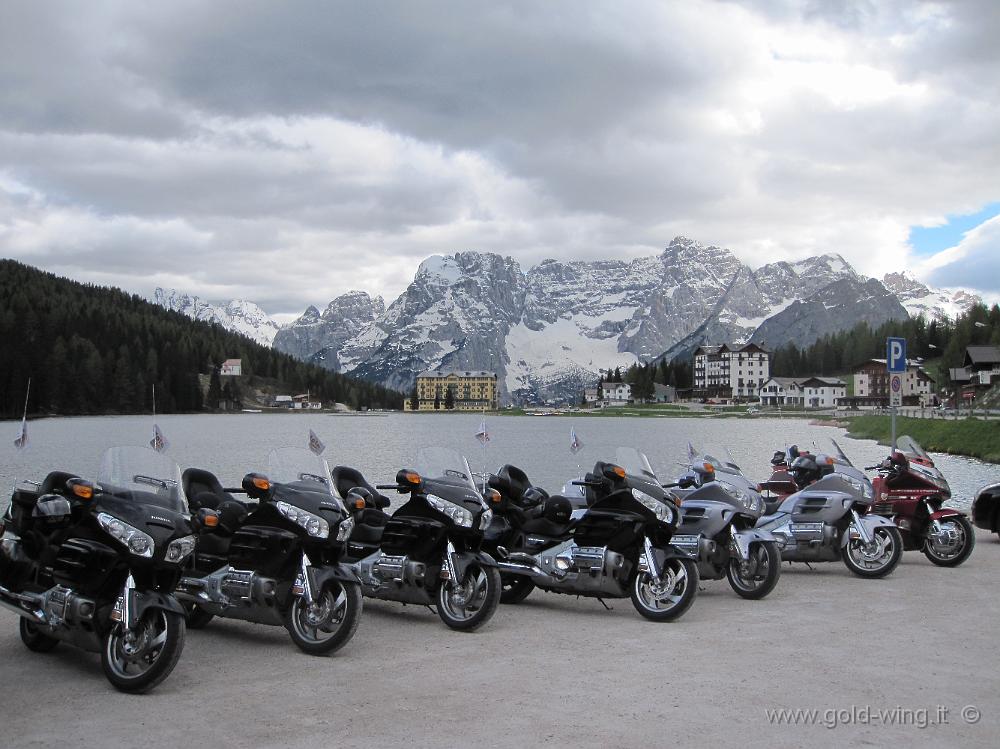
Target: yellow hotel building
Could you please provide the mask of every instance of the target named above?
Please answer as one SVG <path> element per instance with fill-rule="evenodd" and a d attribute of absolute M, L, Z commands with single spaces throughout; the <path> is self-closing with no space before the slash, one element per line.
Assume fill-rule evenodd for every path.
<path fill-rule="evenodd" d="M 419 402 L 419 411 L 445 410 L 447 391 L 451 390 L 454 403 L 454 410 L 467 411 L 495 410 L 497 406 L 497 376 L 495 372 L 479 371 L 427 371 L 417 374 L 416 383 Z M 404 399 L 404 410 L 413 411 L 409 395 Z"/>

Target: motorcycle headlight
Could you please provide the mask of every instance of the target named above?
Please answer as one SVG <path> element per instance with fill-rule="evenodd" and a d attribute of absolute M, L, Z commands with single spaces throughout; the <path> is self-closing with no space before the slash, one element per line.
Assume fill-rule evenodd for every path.
<path fill-rule="evenodd" d="M 482 512 L 479 526 L 481 530 L 485 530 L 490 524 L 492 520 L 493 514 L 491 510 L 487 509 Z"/>
<path fill-rule="evenodd" d="M 720 482 L 720 484 L 724 490 L 743 505 L 748 511 L 754 511 L 754 507 L 755 503 L 754 498 L 739 488 L 726 483 Z"/>
<path fill-rule="evenodd" d="M 664 523 L 672 523 L 674 515 L 673 511 L 669 505 L 633 487 L 632 494 L 634 498 L 655 514 L 657 520 Z"/>
<path fill-rule="evenodd" d="M 339 542 L 346 541 L 350 536 L 356 523 L 352 516 L 348 515 L 339 524 L 335 540 Z"/>
<path fill-rule="evenodd" d="M 309 536 L 323 539 L 328 538 L 330 529 L 329 524 L 326 520 L 310 512 L 306 511 L 282 501 L 277 501 L 274 505 L 278 512 L 291 521 L 304 529 Z"/>
<path fill-rule="evenodd" d="M 446 515 L 450 518 L 458 525 L 462 527 L 472 528 L 473 522 L 473 515 L 469 510 L 445 499 L 433 494 L 427 494 L 427 500 L 432 508 Z"/>
<path fill-rule="evenodd" d="M 100 512 L 97 516 L 98 523 L 102 529 L 125 546 L 129 552 L 140 557 L 149 558 L 153 556 L 154 543 L 151 536 L 125 522 L 107 513 Z"/>
<path fill-rule="evenodd" d="M 169 544 L 165 553 L 165 561 L 172 563 L 180 563 L 195 550 L 196 540 L 193 535 L 188 535 L 174 540 Z"/>

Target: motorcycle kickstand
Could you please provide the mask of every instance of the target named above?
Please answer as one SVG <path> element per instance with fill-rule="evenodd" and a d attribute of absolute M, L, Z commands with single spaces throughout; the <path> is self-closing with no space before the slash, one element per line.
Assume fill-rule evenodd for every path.
<path fill-rule="evenodd" d="M 808 562 L 804 562 L 804 563 L 808 568 L 811 571 L 813 571 L 814 567 L 813 569 L 810 564 Z"/>
<path fill-rule="evenodd" d="M 605 603 L 603 599 L 598 597 L 597 600 L 603 605 L 606 610 L 611 611 L 614 609 L 607 604 Z"/>

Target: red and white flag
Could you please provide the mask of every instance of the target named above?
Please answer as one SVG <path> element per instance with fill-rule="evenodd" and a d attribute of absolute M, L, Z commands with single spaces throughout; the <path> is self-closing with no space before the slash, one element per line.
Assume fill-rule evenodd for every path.
<path fill-rule="evenodd" d="M 309 434 L 309 449 L 318 456 L 325 450 L 325 445 L 315 433 L 314 431 L 310 429 Z"/>
<path fill-rule="evenodd" d="M 22 420 L 20 429 L 18 435 L 14 441 L 14 444 L 17 449 L 22 450 L 26 448 L 29 442 L 26 424 L 26 416 Z"/>
<path fill-rule="evenodd" d="M 153 436 L 149 443 L 152 449 L 158 452 L 165 452 L 169 446 L 169 442 L 168 442 L 157 424 L 154 423 L 153 428 Z"/>
<path fill-rule="evenodd" d="M 475 435 L 475 438 L 485 445 L 486 443 L 490 441 L 490 436 L 488 432 L 485 417 L 481 423 L 479 429 Z"/>

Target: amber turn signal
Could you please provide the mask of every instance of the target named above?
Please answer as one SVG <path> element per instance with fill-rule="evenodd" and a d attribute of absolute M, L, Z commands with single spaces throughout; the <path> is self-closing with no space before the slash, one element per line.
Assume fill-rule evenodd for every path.
<path fill-rule="evenodd" d="M 218 526 L 219 522 L 219 518 L 218 514 L 206 514 L 202 520 L 204 526 L 209 528 L 213 528 Z"/>
<path fill-rule="evenodd" d="M 364 498 L 360 497 L 356 497 L 353 502 L 355 509 L 364 509 L 366 504 Z"/>
<path fill-rule="evenodd" d="M 270 486 L 269 480 L 265 477 L 255 476 L 252 480 L 254 486 L 258 489 L 265 491 L 269 490 Z"/>
<path fill-rule="evenodd" d="M 89 482 L 78 480 L 74 480 L 69 482 L 68 482 L 70 491 L 77 497 L 81 499 L 88 500 L 93 499 L 94 489 L 93 485 Z"/>
<path fill-rule="evenodd" d="M 502 498 L 500 492 L 495 489 L 489 488 L 486 492 L 486 499 L 493 503 L 500 503 Z"/>
<path fill-rule="evenodd" d="M 613 473 L 620 478 L 626 478 L 626 473 L 625 469 L 619 466 L 614 466 L 612 469 Z"/>
<path fill-rule="evenodd" d="M 405 479 L 408 483 L 413 484 L 420 484 L 421 480 L 420 475 L 415 472 L 406 472 L 405 475 Z"/>
<path fill-rule="evenodd" d="M 706 472 L 713 473 L 715 470 L 714 465 L 708 462 L 704 462 L 706 463 L 703 463 L 703 467 Z"/>

